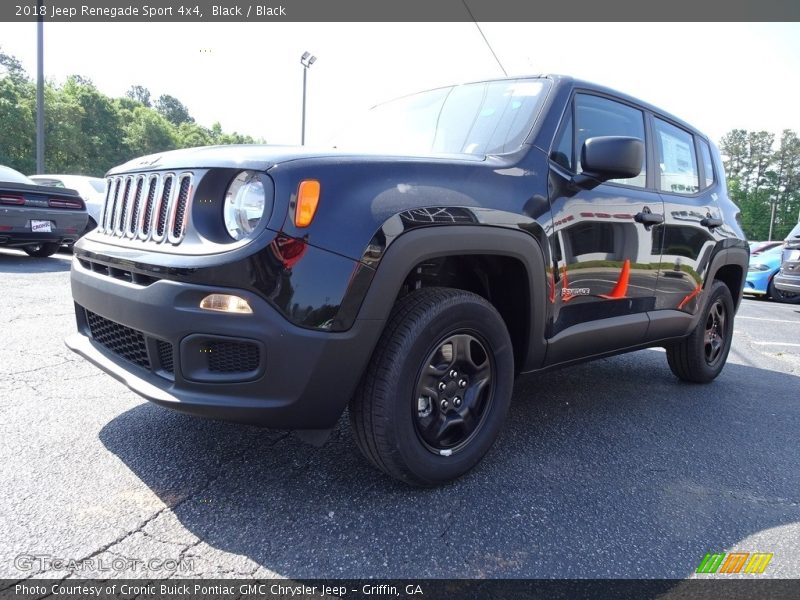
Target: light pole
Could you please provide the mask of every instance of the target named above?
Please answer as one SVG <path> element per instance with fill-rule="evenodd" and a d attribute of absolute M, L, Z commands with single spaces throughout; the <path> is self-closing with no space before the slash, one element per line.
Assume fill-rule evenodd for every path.
<path fill-rule="evenodd" d="M 44 160 L 44 146 L 45 142 L 44 129 L 44 85 L 43 62 L 43 16 L 44 8 L 42 4 L 42 0 L 38 0 L 37 5 L 39 12 L 39 16 L 37 24 L 37 77 L 36 100 L 36 174 L 44 173 L 45 169 Z"/>
<path fill-rule="evenodd" d="M 300 61 L 303 67 L 303 84 L 302 107 L 301 143 L 303 146 L 305 142 L 306 101 L 307 72 L 317 59 L 308 52 L 304 52 Z"/>

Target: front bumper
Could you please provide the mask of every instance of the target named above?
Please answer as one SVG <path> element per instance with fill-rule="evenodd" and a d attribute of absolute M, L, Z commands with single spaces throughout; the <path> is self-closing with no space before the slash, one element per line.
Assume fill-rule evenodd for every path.
<path fill-rule="evenodd" d="M 67 346 L 147 399 L 160 405 L 201 416 L 277 428 L 312 430 L 333 427 L 349 401 L 372 351 L 372 343 L 379 335 L 384 322 L 377 320 L 357 320 L 349 331 L 335 333 L 306 329 L 292 324 L 267 302 L 252 292 L 161 279 L 141 285 L 93 272 L 74 259 L 71 280 L 79 332 L 66 340 Z M 207 367 L 205 354 L 217 343 L 250 344 L 258 348 L 257 367 L 238 373 L 212 371 Z M 125 359 L 94 334 L 98 320 L 112 328 L 120 326 L 142 336 L 138 363 Z M 200 300 L 210 293 L 231 293 L 247 298 L 254 314 L 245 315 L 210 312 L 199 308 Z M 171 364 L 163 357 L 163 349 L 172 347 Z"/>
<path fill-rule="evenodd" d="M 743 294 L 756 295 L 765 295 L 767 292 L 770 280 L 776 271 L 774 270 L 762 271 L 756 271 L 748 272 L 743 290 Z"/>

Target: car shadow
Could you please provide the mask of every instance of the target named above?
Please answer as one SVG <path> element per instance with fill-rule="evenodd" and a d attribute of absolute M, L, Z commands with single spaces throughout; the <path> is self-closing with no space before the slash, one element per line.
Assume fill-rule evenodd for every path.
<path fill-rule="evenodd" d="M 148 404 L 139 405 L 108 423 L 100 433 L 101 442 L 170 507 L 181 524 L 197 538 L 218 550 L 244 556 L 278 574 L 293 577 L 355 577 L 682 578 L 692 573 L 706 552 L 718 552 L 759 531 L 800 520 L 800 446 L 796 442 L 800 413 L 788 390 L 800 388 L 798 376 L 730 363 L 714 384 L 702 386 L 679 383 L 669 371 L 662 351 L 648 350 L 518 380 L 508 422 L 499 441 L 473 473 L 445 487 L 414 490 L 373 470 L 359 454 L 343 422 L 323 449 L 307 446 L 289 434 L 193 418 Z"/>
<path fill-rule="evenodd" d="M 0 249 L 0 273 L 45 273 L 69 271 L 71 266 L 71 256 L 58 253 L 54 256 L 42 258 L 31 257 L 20 250 L 4 249 Z"/>

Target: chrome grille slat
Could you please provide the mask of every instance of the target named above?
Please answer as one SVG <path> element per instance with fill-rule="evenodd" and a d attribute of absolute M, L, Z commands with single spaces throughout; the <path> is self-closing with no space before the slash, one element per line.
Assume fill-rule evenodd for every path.
<path fill-rule="evenodd" d="M 177 245 L 184 239 L 189 218 L 194 188 L 194 176 L 192 172 L 157 172 L 117 175 L 107 178 L 107 193 L 103 208 L 99 232 L 109 236 L 158 244 L 165 243 Z"/>
<path fill-rule="evenodd" d="M 117 200 L 119 193 L 122 179 L 118 178 L 114 183 L 114 189 L 113 193 L 109 198 L 109 204 L 104 225 L 104 229 L 106 233 L 113 235 L 113 225 L 115 213 L 117 205 Z"/>
<path fill-rule="evenodd" d="M 170 243 L 177 244 L 183 238 L 185 231 L 185 224 L 187 213 L 187 203 L 192 190 L 192 184 L 193 178 L 191 174 L 182 174 L 178 179 L 175 198 L 170 214 L 168 226 L 168 238 Z"/>
<path fill-rule="evenodd" d="M 132 238 L 136 235 L 136 224 L 138 221 L 138 215 L 144 182 L 144 176 L 139 174 L 135 179 L 134 191 L 130 206 L 128 209 L 124 226 L 124 233 L 125 237 Z"/>
<path fill-rule="evenodd" d="M 123 191 L 119 199 L 115 213 L 115 218 L 113 226 L 113 232 L 115 236 L 120 237 L 123 235 L 123 227 L 127 211 L 128 213 L 129 197 L 133 178 L 130 176 L 124 178 L 124 184 Z"/>
<path fill-rule="evenodd" d="M 157 242 L 162 242 L 165 238 L 166 234 L 167 220 L 170 208 L 174 201 L 176 187 L 174 183 L 175 176 L 171 174 L 164 175 L 162 189 L 159 198 L 158 208 L 155 214 L 155 225 L 152 230 L 152 239 Z"/>
<path fill-rule="evenodd" d="M 139 225 L 138 234 L 139 239 L 143 240 L 147 240 L 150 236 L 152 222 L 152 218 L 155 201 L 160 190 L 161 177 L 157 174 L 153 174 L 148 177 L 148 189 L 145 206 L 142 212 L 142 218 Z"/>
<path fill-rule="evenodd" d="M 113 184 L 114 178 L 106 178 L 106 194 L 102 209 L 102 212 L 100 216 L 99 227 L 100 232 L 106 232 L 106 221 L 108 217 L 109 211 L 109 203 L 112 196 Z"/>

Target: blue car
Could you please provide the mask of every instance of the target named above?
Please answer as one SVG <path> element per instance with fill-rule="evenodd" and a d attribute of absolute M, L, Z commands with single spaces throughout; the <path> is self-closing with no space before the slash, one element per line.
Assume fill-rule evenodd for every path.
<path fill-rule="evenodd" d="M 789 299 L 790 294 L 786 294 L 775 288 L 773 281 L 775 274 L 780 270 L 783 245 L 779 241 L 777 245 L 764 249 L 752 248 L 746 281 L 743 292 L 748 295 L 757 296 L 780 301 L 784 301 Z"/>

